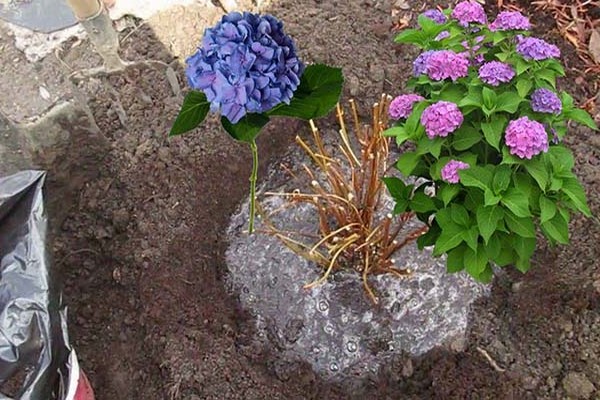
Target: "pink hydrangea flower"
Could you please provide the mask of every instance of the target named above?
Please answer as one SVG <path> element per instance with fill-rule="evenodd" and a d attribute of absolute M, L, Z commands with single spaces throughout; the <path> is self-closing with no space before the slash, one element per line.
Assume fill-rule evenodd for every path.
<path fill-rule="evenodd" d="M 560 50 L 557 46 L 547 42 L 542 39 L 531 37 L 517 37 L 518 41 L 516 51 L 527 59 L 542 60 L 550 58 L 557 58 L 561 56 Z"/>
<path fill-rule="evenodd" d="M 456 5 L 451 15 L 451 17 L 459 21 L 460 25 L 465 27 L 472 23 L 487 24 L 487 18 L 484 10 L 482 5 L 472 0 L 467 1 L 462 1 Z"/>
<path fill-rule="evenodd" d="M 430 54 L 426 61 L 425 72 L 430 78 L 437 81 L 449 78 L 455 81 L 460 78 L 468 75 L 469 60 L 462 55 L 449 50 L 440 50 Z"/>
<path fill-rule="evenodd" d="M 389 106 L 389 111 L 388 113 L 391 119 L 396 120 L 407 118 L 411 114 L 413 107 L 414 103 L 424 100 L 424 98 L 417 94 L 407 94 L 398 96 L 392 100 Z"/>
<path fill-rule="evenodd" d="M 497 61 L 492 61 L 484 64 L 480 67 L 479 72 L 479 76 L 482 81 L 492 86 L 498 86 L 502 83 L 506 83 L 512 80 L 515 75 L 515 71 L 509 64 Z"/>
<path fill-rule="evenodd" d="M 539 153 L 548 151 L 548 135 L 543 125 L 537 121 L 531 120 L 526 116 L 512 121 L 508 124 L 505 133 L 505 144 L 509 147 L 510 153 L 520 158 L 530 159 Z"/>
<path fill-rule="evenodd" d="M 497 17 L 489 26 L 491 31 L 518 30 L 529 30 L 531 26 L 529 19 L 519 12 L 517 11 L 504 11 L 499 13 Z"/>
<path fill-rule="evenodd" d="M 427 107 L 423 112 L 420 119 L 421 123 L 425 128 L 427 136 L 431 139 L 438 137 L 446 137 L 450 133 L 455 131 L 462 124 L 464 117 L 457 105 L 455 103 L 444 101 L 440 101 Z"/>
<path fill-rule="evenodd" d="M 460 178 L 458 172 L 460 170 L 468 169 L 470 167 L 469 164 L 456 160 L 451 160 L 442 168 L 441 172 L 442 180 L 446 181 L 446 182 L 454 184 L 459 182 Z"/>

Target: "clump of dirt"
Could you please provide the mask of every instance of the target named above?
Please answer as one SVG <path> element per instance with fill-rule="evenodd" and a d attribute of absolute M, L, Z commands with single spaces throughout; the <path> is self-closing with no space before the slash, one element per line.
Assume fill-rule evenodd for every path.
<path fill-rule="evenodd" d="M 305 363 L 281 364 L 275 355 L 252 346 L 253 322 L 226 293 L 223 281 L 226 226 L 239 201 L 247 194 L 250 154 L 247 148 L 228 139 L 212 118 L 193 134 L 171 140 L 166 136 L 182 100 L 171 88 L 163 67 L 133 67 L 123 73 L 82 82 L 78 88 L 86 93 L 99 128 L 111 142 L 97 178 L 87 183 L 54 241 L 54 257 L 66 278 L 65 297 L 70 306 L 72 341 L 100 399 L 301 399 L 396 398 L 419 399 L 509 398 L 532 399 L 576 397 L 563 389 L 563 380 L 574 374 L 595 384 L 600 381 L 596 360 L 600 355 L 600 318 L 598 314 L 600 286 L 600 223 L 577 216 L 571 224 L 573 244 L 552 249 L 542 243 L 536 253 L 533 270 L 525 276 L 512 272 L 498 276 L 491 297 L 480 301 L 471 314 L 471 328 L 464 353 L 435 349 L 420 358 L 399 357 L 391 360 L 374 380 L 360 387 L 338 387 L 324 384 Z M 265 10 L 283 19 L 307 60 L 343 66 L 346 79 L 345 97 L 356 96 L 364 110 L 383 92 L 397 94 L 410 73 L 415 50 L 391 44 L 391 0 L 346 2 L 311 0 L 276 1 Z M 585 128 L 573 128 L 566 140 L 577 156 L 577 172 L 583 181 L 595 216 L 600 211 L 599 136 Z M 270 125 L 259 141 L 262 177 L 267 164 L 277 162 L 296 134 L 308 134 L 303 124 L 278 119 Z M 126 59 L 155 58 L 171 64 L 183 86 L 183 71 L 147 27 L 141 26 L 124 45 Z M 590 95 L 585 84 L 576 84 L 577 77 L 571 68 L 562 84 L 581 100 Z M 578 64 L 568 46 L 550 30 L 540 30 L 539 34 L 561 45 L 570 66 Z M 412 9 L 420 9 L 423 2 L 411 1 Z"/>

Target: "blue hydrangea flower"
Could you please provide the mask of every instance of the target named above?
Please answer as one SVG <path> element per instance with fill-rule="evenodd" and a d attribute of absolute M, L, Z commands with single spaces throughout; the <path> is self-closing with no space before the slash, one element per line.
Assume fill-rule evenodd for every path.
<path fill-rule="evenodd" d="M 447 18 L 444 14 L 444 13 L 436 9 L 430 9 L 428 10 L 427 10 L 420 15 L 422 15 L 428 18 L 437 24 L 442 24 L 446 23 L 447 19 Z"/>
<path fill-rule="evenodd" d="M 248 113 L 263 113 L 282 103 L 289 104 L 294 92 L 299 85 L 304 66 L 297 56 L 294 42 L 283 30 L 283 24 L 271 15 L 260 15 L 247 12 L 241 13 L 233 12 L 224 16 L 217 25 L 205 31 L 202 43 L 197 52 L 187 59 L 186 73 L 190 87 L 204 92 L 211 106 L 212 113 L 219 111 L 232 123 L 236 123 Z"/>
<path fill-rule="evenodd" d="M 533 111 L 543 113 L 560 114 L 562 111 L 562 103 L 560 99 L 553 91 L 543 88 L 539 88 L 532 93 L 531 98 L 531 106 Z"/>

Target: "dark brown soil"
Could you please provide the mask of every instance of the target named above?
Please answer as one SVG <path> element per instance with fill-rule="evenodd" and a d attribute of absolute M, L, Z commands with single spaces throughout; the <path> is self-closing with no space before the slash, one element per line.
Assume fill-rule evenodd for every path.
<path fill-rule="evenodd" d="M 600 390 L 600 369 L 596 361 L 600 355 L 600 222 L 576 217 L 571 226 L 573 244 L 553 249 L 541 243 L 535 257 L 533 271 L 525 276 L 511 272 L 498 276 L 491 296 L 474 307 L 466 351 L 457 353 L 441 348 L 413 361 L 411 367 L 391 361 L 379 378 L 359 388 L 335 387 L 320 381 L 306 365 L 281 366 L 273 355 L 257 353 L 250 343 L 252 324 L 223 286 L 225 235 L 229 217 L 246 194 L 251 162 L 247 148 L 230 140 L 211 120 L 190 136 L 168 139 L 167 134 L 182 99 L 174 95 L 162 67 L 134 67 L 121 74 L 80 83 L 80 87 L 88 96 L 98 125 L 112 144 L 104 158 L 97 178 L 86 184 L 54 242 L 54 257 L 66 277 L 65 297 L 70 306 L 70 328 L 73 343 L 100 400 L 157 399 L 442 399 L 547 399 L 566 398 L 561 382 L 569 372 L 583 373 Z M 305 59 L 341 65 L 347 78 L 345 97 L 354 96 L 365 105 L 372 103 L 381 92 L 399 93 L 416 51 L 391 44 L 391 2 L 294 0 L 283 1 L 268 10 L 282 19 L 298 41 Z M 600 212 L 600 139 L 589 129 L 573 128 L 567 142 L 577 155 L 577 172 L 583 180 L 595 216 Z M 259 142 L 262 173 L 285 152 L 296 134 L 307 134 L 305 125 L 280 119 L 271 124 Z M 580 64 L 570 47 L 551 29 L 552 19 L 531 11 L 538 19 L 538 33 L 559 44 L 566 55 L 569 75 L 561 84 L 581 101 L 590 96 L 596 77 L 585 77 L 582 84 L 575 83 L 580 76 L 571 69 Z M 127 59 L 149 58 L 173 61 L 149 28 L 141 27 L 123 49 Z M 184 83 L 181 67 L 176 67 L 180 82 Z"/>

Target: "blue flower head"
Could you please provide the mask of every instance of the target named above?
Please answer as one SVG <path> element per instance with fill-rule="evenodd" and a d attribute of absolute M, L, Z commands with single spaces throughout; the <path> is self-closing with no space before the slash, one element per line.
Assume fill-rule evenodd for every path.
<path fill-rule="evenodd" d="M 294 92 L 299 85 L 304 66 L 297 56 L 294 42 L 283 30 L 283 24 L 271 15 L 260 15 L 247 12 L 241 13 L 233 12 L 224 16 L 216 26 L 205 30 L 203 41 L 197 52 L 187 59 L 186 73 L 190 87 L 204 92 L 211 105 L 211 111 L 215 112 L 219 111 L 232 123 L 236 123 L 248 113 L 263 113 L 282 103 L 289 104 Z"/>

